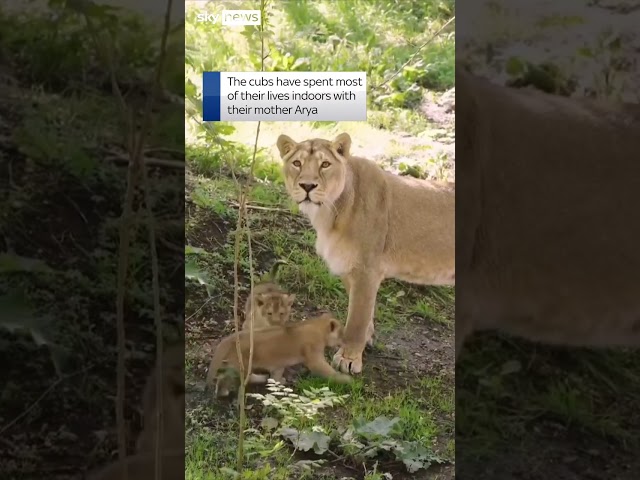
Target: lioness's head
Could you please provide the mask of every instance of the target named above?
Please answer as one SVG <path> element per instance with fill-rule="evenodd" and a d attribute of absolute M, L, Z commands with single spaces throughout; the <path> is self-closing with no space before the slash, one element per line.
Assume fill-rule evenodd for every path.
<path fill-rule="evenodd" d="M 312 139 L 298 143 L 286 135 L 280 135 L 277 141 L 277 145 L 283 162 L 283 170 L 286 188 L 293 200 L 297 202 L 303 212 L 319 207 L 324 204 L 332 204 L 339 198 L 345 187 L 347 172 L 346 164 L 351 144 L 351 137 L 346 133 L 342 133 L 332 141 L 321 139 Z"/>

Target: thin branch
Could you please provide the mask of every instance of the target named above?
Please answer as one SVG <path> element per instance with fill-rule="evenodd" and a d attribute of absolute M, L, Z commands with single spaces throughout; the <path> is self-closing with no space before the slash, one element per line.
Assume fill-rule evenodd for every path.
<path fill-rule="evenodd" d="M 165 159 L 151 158 L 147 157 L 143 159 L 143 164 L 150 166 L 155 166 L 172 168 L 179 169 L 185 169 L 185 162 L 181 161 Z M 130 163 L 131 161 L 130 157 L 121 155 L 115 155 L 104 158 L 106 161 L 110 161 L 122 163 Z"/>
<path fill-rule="evenodd" d="M 258 120 L 251 166 L 249 170 L 249 181 L 244 183 L 240 189 L 238 219 L 236 231 L 236 236 L 234 266 L 234 320 L 236 332 L 236 349 L 240 365 L 241 379 L 243 374 L 247 375 L 241 380 L 238 394 L 239 412 L 239 431 L 237 452 L 236 471 L 242 476 L 244 457 L 244 432 L 246 428 L 245 393 L 252 372 L 254 331 L 254 324 L 253 317 L 255 309 L 254 300 L 252 295 L 251 316 L 249 326 L 249 355 L 247 369 L 243 367 L 239 336 L 240 325 L 238 315 L 238 308 L 239 286 L 238 278 L 239 248 L 243 222 L 246 232 L 248 245 L 250 276 L 250 287 L 253 292 L 254 284 L 253 257 L 252 250 L 250 228 L 246 218 L 248 212 L 246 207 L 247 203 L 248 193 L 254 173 L 261 122 Z M 264 40 L 264 28 L 266 13 L 266 0 L 261 0 L 260 8 L 261 12 L 260 37 L 261 43 L 261 71 L 264 72 L 265 49 Z"/>
<path fill-rule="evenodd" d="M 85 372 L 91 369 L 95 365 L 91 364 L 75 372 L 64 376 L 60 377 L 47 388 L 29 407 L 3 427 L 0 431 L 0 435 L 1 435 L 26 416 L 52 391 L 60 384 L 66 380 L 77 375 Z"/>
<path fill-rule="evenodd" d="M 133 111 L 128 108 L 118 83 L 113 48 L 114 40 L 104 43 L 99 40 L 96 27 L 90 15 L 84 9 L 82 12 L 96 45 L 96 49 L 106 57 L 109 69 L 112 90 L 120 106 L 120 110 L 126 127 L 125 142 L 129 156 L 127 176 L 127 185 L 120 222 L 118 257 L 116 312 L 117 339 L 116 416 L 118 443 L 118 457 L 121 462 L 126 458 L 126 428 L 124 416 L 125 390 L 125 362 L 126 336 L 124 322 L 124 304 L 129 258 L 129 251 L 133 218 L 133 201 L 138 179 L 138 173 L 142 164 L 142 150 L 147 131 L 151 123 L 152 108 L 160 82 L 161 74 L 163 70 L 170 19 L 172 0 L 168 0 L 165 16 L 165 26 L 163 30 L 159 57 L 151 93 L 148 98 L 140 130 L 136 139 L 135 125 Z M 153 222 L 149 222 L 149 232 L 153 239 L 153 251 L 155 244 L 155 233 Z M 160 475 L 160 457 L 156 451 L 156 475 Z M 154 306 L 157 287 L 157 270 L 154 274 Z M 122 472 L 125 480 L 129 475 L 125 468 Z M 143 175 L 147 174 L 143 166 Z M 162 411 L 160 402 L 158 411 Z M 161 430 L 161 423 L 157 426 Z M 157 391 L 163 390 L 157 387 Z"/>
<path fill-rule="evenodd" d="M 376 90 L 387 84 L 397 76 L 417 55 L 423 48 L 434 40 L 449 24 L 455 20 L 455 16 L 453 16 L 436 32 L 414 52 L 414 54 L 398 69 L 392 76 L 382 83 L 374 87 L 373 89 Z"/>
<path fill-rule="evenodd" d="M 160 301 L 159 272 L 156 240 L 155 223 L 153 216 L 149 182 L 145 162 L 141 162 L 140 168 L 142 173 L 142 179 L 144 190 L 144 198 L 149 220 L 147 227 L 148 232 L 151 262 L 154 315 L 154 322 L 156 330 L 156 356 L 157 360 L 156 381 L 156 412 L 155 463 L 155 479 L 160 480 L 162 476 L 163 414 L 163 398 L 164 388 L 162 388 L 163 374 L 163 339 Z M 163 70 L 167 41 L 170 27 L 172 0 L 167 0 L 161 43 L 152 95 L 147 105 L 146 117 L 148 126 L 151 126 L 151 111 L 155 94 L 159 88 L 160 81 Z M 144 138 L 141 134 L 137 151 L 140 159 L 142 157 Z"/>
<path fill-rule="evenodd" d="M 244 204 L 244 208 L 252 210 L 268 211 L 275 212 L 292 214 L 293 213 L 288 210 L 284 209 L 275 207 L 267 207 L 256 205 Z M 230 202 L 229 204 L 234 207 L 236 208 L 240 208 L 239 204 L 235 202 Z"/>
<path fill-rule="evenodd" d="M 133 154 L 133 139 L 134 131 L 133 114 L 127 106 L 118 83 L 116 69 L 112 47 L 113 39 L 109 42 L 102 42 L 98 37 L 98 30 L 91 17 L 84 9 L 82 13 L 95 43 L 96 50 L 105 56 L 108 64 L 111 85 L 113 93 L 120 106 L 120 112 L 123 118 L 123 123 L 126 127 L 124 134 L 128 152 L 131 158 L 127 172 L 127 185 L 120 222 L 117 280 L 116 307 L 117 351 L 116 394 L 116 415 L 118 454 L 118 460 L 123 461 L 126 456 L 126 426 L 124 416 L 125 388 L 125 359 L 126 337 L 124 322 L 124 303 L 129 255 L 130 232 L 132 227 L 132 220 L 133 202 L 137 177 L 137 161 Z M 128 472 L 123 470 L 124 480 L 128 479 Z"/>

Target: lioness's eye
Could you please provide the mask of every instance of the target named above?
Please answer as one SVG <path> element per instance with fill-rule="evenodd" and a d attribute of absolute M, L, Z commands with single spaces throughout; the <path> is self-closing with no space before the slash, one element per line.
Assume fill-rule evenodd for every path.
<path fill-rule="evenodd" d="M 326 161 L 325 161 L 321 164 L 321 168 L 328 168 L 331 164 L 330 162 Z"/>
<path fill-rule="evenodd" d="M 299 167 L 301 166 L 301 162 L 297 160 L 296 160 L 293 162 L 292 163 L 295 167 Z"/>

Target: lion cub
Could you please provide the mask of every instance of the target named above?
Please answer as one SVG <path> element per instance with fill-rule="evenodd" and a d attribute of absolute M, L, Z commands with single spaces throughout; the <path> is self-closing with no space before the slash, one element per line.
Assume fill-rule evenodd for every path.
<path fill-rule="evenodd" d="M 305 321 L 270 327 L 254 331 L 253 336 L 253 349 L 252 372 L 261 371 L 272 372 L 302 363 L 313 373 L 343 383 L 349 383 L 352 379 L 349 375 L 337 372 L 331 366 L 324 357 L 325 348 L 340 346 L 343 340 L 343 326 L 330 314 L 326 313 Z M 240 371 L 236 348 L 236 339 L 239 334 L 244 371 L 242 377 L 246 377 L 246 370 L 248 366 L 250 343 L 250 331 L 244 330 L 223 338 L 216 349 L 210 364 L 206 381 L 207 387 L 215 387 L 216 397 L 227 397 L 234 388 L 230 388 L 228 374 L 218 375 L 221 369 L 229 368 Z M 257 383 L 255 376 L 251 383 Z"/>
<path fill-rule="evenodd" d="M 289 320 L 293 303 L 295 299 L 295 294 L 290 294 L 284 291 L 276 282 L 276 278 L 278 267 L 286 262 L 282 260 L 277 260 L 271 268 L 268 279 L 255 285 L 245 304 L 245 319 L 241 329 L 247 329 L 251 323 L 253 313 L 253 329 L 259 329 L 278 325 L 282 325 Z M 252 299 L 255 301 L 255 308 L 252 312 Z"/>

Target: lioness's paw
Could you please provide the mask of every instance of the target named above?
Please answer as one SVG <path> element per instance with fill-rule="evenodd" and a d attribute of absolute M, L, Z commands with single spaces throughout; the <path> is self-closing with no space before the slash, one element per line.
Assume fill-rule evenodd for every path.
<path fill-rule="evenodd" d="M 334 367 L 344 373 L 357 374 L 361 372 L 363 363 L 362 358 L 362 349 L 348 349 L 345 347 L 341 347 L 333 357 L 333 363 Z"/>

